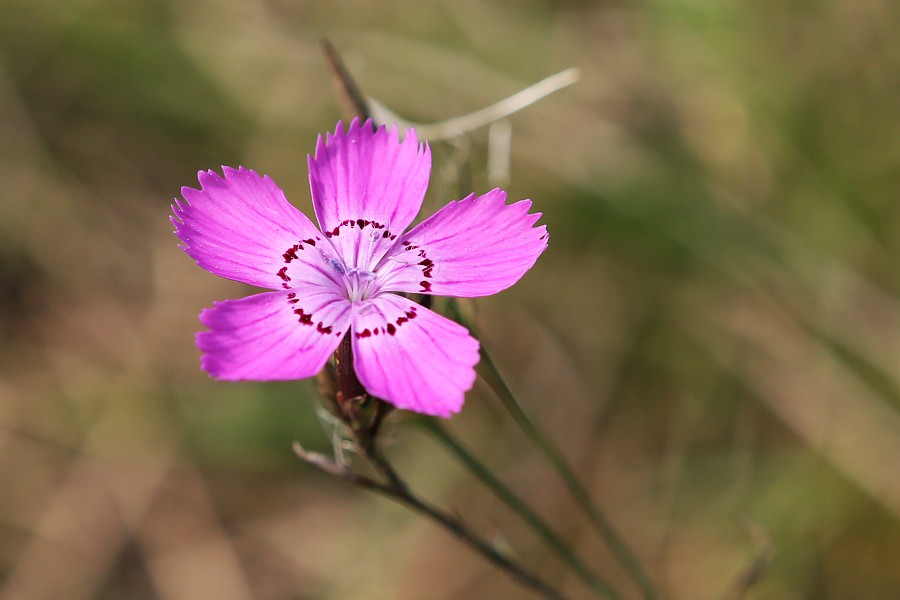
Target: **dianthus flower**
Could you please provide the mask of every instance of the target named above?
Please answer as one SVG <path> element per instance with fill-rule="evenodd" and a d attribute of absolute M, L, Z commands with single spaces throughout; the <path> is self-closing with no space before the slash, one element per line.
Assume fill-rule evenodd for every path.
<path fill-rule="evenodd" d="M 182 188 L 183 201 L 175 200 L 173 222 L 183 250 L 203 268 L 216 275 L 275 291 L 219 302 L 200 313 L 200 322 L 209 329 L 196 335 L 204 371 L 221 380 L 287 380 L 311 377 L 320 371 L 349 331 L 355 372 L 368 393 L 402 409 L 446 417 L 461 410 L 465 393 L 474 383 L 480 343 L 462 326 L 397 293 L 477 297 L 496 293 L 519 281 L 547 246 L 546 226 L 534 226 L 541 213 L 529 214 L 530 200 L 507 205 L 501 189 L 451 202 L 404 234 L 422 206 L 432 165 L 429 147 L 418 142 L 415 131 L 409 128 L 401 142 L 396 127 L 389 130 L 354 120 L 346 131 L 339 122 L 333 135 L 318 138 L 315 155 L 308 158 L 310 188 L 319 228 L 287 201 L 281 189 L 268 177 L 247 169 L 223 167 L 224 178 L 213 171 L 199 172 L 200 189 Z"/>

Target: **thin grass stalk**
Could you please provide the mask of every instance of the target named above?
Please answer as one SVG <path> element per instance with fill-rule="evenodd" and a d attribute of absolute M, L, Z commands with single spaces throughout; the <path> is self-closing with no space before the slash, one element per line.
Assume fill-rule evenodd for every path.
<path fill-rule="evenodd" d="M 410 488 L 396 472 L 387 460 L 381 457 L 368 454 L 374 446 L 364 451 L 366 457 L 387 480 L 383 482 L 353 471 L 321 454 L 305 450 L 300 444 L 295 442 L 294 451 L 298 458 L 322 472 L 352 484 L 358 487 L 376 492 L 401 504 L 436 523 L 479 554 L 487 561 L 505 572 L 522 586 L 549 600 L 567 600 L 566 596 L 531 571 L 512 559 L 470 528 L 459 518 L 439 509 L 412 492 Z"/>
<path fill-rule="evenodd" d="M 659 600 L 659 596 L 639 561 L 590 496 L 560 452 L 538 428 L 519 405 L 486 349 L 482 344 L 480 367 L 482 377 L 495 393 L 503 405 L 529 439 L 549 461 L 566 486 L 570 493 L 589 518 L 594 527 L 613 553 L 641 590 L 646 600 Z"/>
<path fill-rule="evenodd" d="M 438 422 L 429 418 L 418 418 L 416 423 L 430 433 L 437 441 L 443 445 L 477 478 L 511 509 L 515 512 L 530 526 L 573 572 L 598 595 L 609 600 L 616 600 L 620 597 L 610 586 L 603 581 L 573 553 L 571 549 L 558 537 L 545 521 L 530 508 L 524 501 L 501 482 L 494 474 L 469 452 Z"/>

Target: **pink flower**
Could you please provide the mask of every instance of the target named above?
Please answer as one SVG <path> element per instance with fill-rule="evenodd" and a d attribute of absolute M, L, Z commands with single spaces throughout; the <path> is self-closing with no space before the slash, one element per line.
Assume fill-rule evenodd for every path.
<path fill-rule="evenodd" d="M 315 376 L 350 331 L 356 374 L 368 393 L 407 410 L 446 417 L 459 411 L 474 380 L 480 345 L 464 327 L 396 293 L 413 293 L 474 297 L 495 294 L 520 280 L 547 246 L 546 226 L 534 227 L 541 213 L 529 214 L 530 200 L 505 205 L 506 193 L 498 189 L 450 203 L 404 234 L 422 205 L 432 162 L 427 144 L 419 144 L 414 130 L 408 130 L 402 143 L 395 131 L 353 121 L 346 132 L 339 122 L 334 134 L 318 138 L 315 156 L 308 159 L 311 194 L 320 229 L 290 203 L 271 179 L 246 169 L 224 167 L 224 178 L 213 171 L 199 172 L 200 190 L 182 187 L 183 203 L 175 199 L 173 222 L 183 250 L 203 268 L 216 275 L 272 290 L 236 300 L 224 300 L 201 312 L 200 320 L 209 330 L 196 334 L 204 371 L 221 380 L 289 380 Z"/>

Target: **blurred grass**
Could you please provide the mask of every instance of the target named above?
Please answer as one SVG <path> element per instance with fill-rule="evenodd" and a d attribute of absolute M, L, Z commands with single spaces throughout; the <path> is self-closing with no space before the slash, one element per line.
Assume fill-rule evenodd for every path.
<path fill-rule="evenodd" d="M 200 308 L 248 290 L 201 272 L 177 248 L 166 219 L 169 201 L 203 169 L 240 163 L 272 175 L 301 209 L 310 210 L 304 157 L 339 115 L 318 45 L 321 34 L 332 38 L 365 91 L 408 118 L 426 121 L 475 110 L 568 65 L 582 69 L 583 82 L 513 117 L 511 197 L 532 197 L 553 234 L 550 249 L 520 285 L 476 305 L 485 340 L 522 402 L 555 437 L 669 598 L 723 598 L 767 536 L 776 550 L 771 568 L 745 598 L 893 598 L 899 588 L 900 520 L 900 379 L 900 211 L 900 120 L 896 111 L 900 82 L 900 9 L 888 1 L 717 3 L 680 1 L 399 3 L 167 2 L 163 0 L 9 2 L 0 5 L 0 475 L 0 596 L 7 598 L 517 598 L 518 589 L 435 529 L 385 502 L 322 479 L 291 459 L 290 441 L 327 449 L 311 383 L 224 385 L 200 373 L 192 335 Z M 479 383 L 451 428 L 550 521 L 603 575 L 635 597 L 635 591 L 582 521 L 549 471 Z M 389 430 L 391 449 L 402 470 L 431 497 L 506 541 L 579 598 L 588 595 L 519 523 L 400 417 Z M 457 195 L 441 173 L 460 151 L 435 143 L 435 171 L 426 211 Z M 469 146 L 471 186 L 483 192 L 486 133 L 478 132 Z"/>

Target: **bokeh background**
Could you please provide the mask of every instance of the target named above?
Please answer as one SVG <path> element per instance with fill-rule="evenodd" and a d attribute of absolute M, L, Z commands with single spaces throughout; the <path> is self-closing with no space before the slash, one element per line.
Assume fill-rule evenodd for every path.
<path fill-rule="evenodd" d="M 272 175 L 299 208 L 310 210 L 305 156 L 342 115 L 319 44 L 328 35 L 365 92 L 411 120 L 435 121 L 481 108 L 567 66 L 581 69 L 582 81 L 512 117 L 510 195 L 533 198 L 551 232 L 551 247 L 518 286 L 473 305 L 486 343 L 525 408 L 562 449 L 668 599 L 898 598 L 900 587 L 900 117 L 900 7 L 889 0 L 710 2 L 679 0 L 399 2 L 250 0 L 6 0 L 0 4 L 0 597 L 7 599 L 451 599 L 532 597 L 436 527 L 387 501 L 316 473 L 291 454 L 292 441 L 328 453 L 331 439 L 312 382 L 219 384 L 200 372 L 193 337 L 200 308 L 252 291 L 203 272 L 178 250 L 168 218 L 170 201 L 204 169 L 241 164 Z M 627 599 L 638 592 L 592 532 L 541 455 L 526 440 L 480 381 L 449 428 L 549 521 Z M 407 418 L 394 414 L 385 430 L 389 456 L 420 493 L 463 518 L 578 599 L 590 596 L 531 532 Z M 435 169 L 426 212 L 460 195 L 460 187 L 486 192 L 487 132 L 482 130 L 454 143 L 434 142 Z M 744 594 L 738 580 L 752 570 L 762 577 Z"/>

